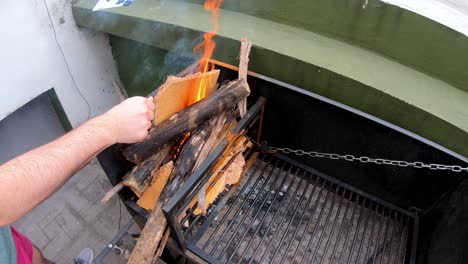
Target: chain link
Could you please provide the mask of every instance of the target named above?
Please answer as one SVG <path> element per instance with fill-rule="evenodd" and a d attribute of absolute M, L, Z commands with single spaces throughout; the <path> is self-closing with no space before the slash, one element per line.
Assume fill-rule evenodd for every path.
<path fill-rule="evenodd" d="M 252 140 L 253 143 L 257 145 L 261 148 L 263 152 L 268 153 L 273 153 L 294 154 L 300 156 L 308 156 L 316 158 L 325 158 L 335 160 L 343 160 L 351 162 L 371 163 L 379 165 L 388 165 L 401 167 L 424 168 L 432 170 L 445 170 L 455 172 L 468 172 L 468 167 L 464 167 L 457 165 L 429 164 L 424 163 L 419 161 L 413 162 L 376 158 L 372 158 L 364 156 L 357 157 L 353 155 L 349 154 L 343 155 L 332 153 L 325 153 L 313 151 L 306 151 L 298 149 L 285 148 L 281 148 L 269 146 L 264 142 L 260 144 Z"/>

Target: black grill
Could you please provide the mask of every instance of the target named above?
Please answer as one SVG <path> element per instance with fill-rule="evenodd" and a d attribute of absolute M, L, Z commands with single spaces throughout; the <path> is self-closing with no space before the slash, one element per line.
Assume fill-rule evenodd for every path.
<path fill-rule="evenodd" d="M 210 256 L 209 261 L 224 263 L 407 263 L 407 253 L 408 233 L 414 218 L 413 214 L 386 204 L 370 196 L 348 188 L 292 161 L 286 158 L 269 155 L 263 155 L 245 175 L 242 182 L 232 193 L 226 203 L 219 202 L 220 209 L 202 223 L 190 247 Z"/>
<path fill-rule="evenodd" d="M 245 158 L 255 159 L 252 166 L 246 171 L 240 183 L 223 192 L 210 208 L 206 216 L 192 214 L 197 205 L 187 208 L 208 178 L 210 168 L 224 150 L 225 145 L 221 144 L 164 207 L 166 217 L 176 239 L 184 250 L 189 250 L 206 261 L 212 263 L 414 263 L 415 248 L 418 226 L 418 218 L 416 214 L 400 208 L 284 156 L 277 154 L 267 154 L 251 155 Z M 264 102 L 255 105 L 239 125 L 252 128 Z"/>

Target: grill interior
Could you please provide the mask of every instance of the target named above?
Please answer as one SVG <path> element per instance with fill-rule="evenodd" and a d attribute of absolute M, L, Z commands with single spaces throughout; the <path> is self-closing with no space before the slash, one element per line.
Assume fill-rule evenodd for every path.
<path fill-rule="evenodd" d="M 193 235 L 188 247 L 203 258 L 212 263 L 405 263 L 408 258 L 411 225 L 414 221 L 414 215 L 326 176 L 312 169 L 297 163 L 284 156 L 265 154 L 261 154 L 252 167 L 247 170 L 240 184 L 231 190 L 211 210 L 206 218 L 198 219 L 197 225 L 192 223 L 186 231 Z"/>
<path fill-rule="evenodd" d="M 227 189 L 209 209 L 206 216 L 195 216 L 188 206 L 209 177 L 210 165 L 218 159 L 227 144 L 221 143 L 217 149 L 187 181 L 165 206 L 164 211 L 174 240 L 165 256 L 169 263 L 179 260 L 174 251 L 193 260 L 201 259 L 211 263 L 304 263 L 466 263 L 468 256 L 463 246 L 468 243 L 468 226 L 465 221 L 468 214 L 468 182 L 463 174 L 446 171 L 437 171 L 320 159 L 303 156 L 281 156 L 277 154 L 259 154 L 238 185 Z M 293 86 L 253 74 L 249 76 L 251 94 L 248 99 L 252 113 L 238 123 L 239 130 L 246 129 L 257 142 L 266 141 L 273 146 L 371 157 L 445 164 L 464 164 L 462 159 L 450 151 L 375 118 Z M 120 181 L 130 167 L 125 167 L 117 149 L 111 148 L 100 154 L 99 159 L 109 177 L 114 184 Z M 141 214 L 145 219 L 149 214 L 137 206 L 133 195 L 123 190 L 122 195 L 138 223 Z M 221 70 L 220 81 L 236 79 L 239 73 L 231 67 L 217 65 Z M 266 99 L 265 109 L 256 101 L 262 97 Z M 336 87 L 335 92 L 346 88 Z"/>

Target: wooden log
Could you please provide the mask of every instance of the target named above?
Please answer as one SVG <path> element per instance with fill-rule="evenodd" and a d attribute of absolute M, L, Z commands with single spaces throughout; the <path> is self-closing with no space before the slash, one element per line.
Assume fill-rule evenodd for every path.
<path fill-rule="evenodd" d="M 155 152 L 151 157 L 139 164 L 134 166 L 134 168 L 125 175 L 122 181 L 107 192 L 101 200 L 101 203 L 105 203 L 108 201 L 125 186 L 129 187 L 138 197 L 140 197 L 149 184 L 152 178 L 152 176 L 161 165 L 166 162 L 174 144 L 167 144 Z"/>
<path fill-rule="evenodd" d="M 223 112 L 216 118 L 215 123 L 212 130 L 201 151 L 196 163 L 195 164 L 192 170 L 192 172 L 198 168 L 206 158 L 211 151 L 215 146 L 215 143 L 220 133 L 227 118 L 228 114 L 227 112 Z"/>
<path fill-rule="evenodd" d="M 149 185 L 144 191 L 140 198 L 137 202 L 138 205 L 148 211 L 152 210 L 157 202 L 172 172 L 174 166 L 173 161 L 169 161 L 169 162 L 157 169 L 155 173 L 152 177 L 151 183 Z"/>
<path fill-rule="evenodd" d="M 192 172 L 199 155 L 212 130 L 216 120 L 216 118 L 212 118 L 204 123 L 192 132 L 192 134 L 183 147 L 175 163 L 173 172 L 171 176 L 171 182 L 170 184 L 172 192 L 176 190 Z"/>
<path fill-rule="evenodd" d="M 249 95 L 250 91 L 249 87 L 241 80 L 235 80 L 222 87 L 206 98 L 186 108 L 172 116 L 167 120 L 156 126 L 151 129 L 148 137 L 141 142 L 130 145 L 124 149 L 123 154 L 131 161 L 137 163 L 147 158 L 152 155 L 154 149 L 165 144 L 176 137 L 197 127 L 213 116 L 217 115 L 226 110 L 232 108 L 235 104 Z"/>
<path fill-rule="evenodd" d="M 128 261 L 128 264 L 144 264 L 151 263 L 158 246 L 159 242 L 160 242 L 167 225 L 166 219 L 162 210 L 163 203 L 160 198 L 151 212 L 138 240 L 136 245 L 132 252 Z M 164 195 L 164 191 L 162 195 Z"/>
<path fill-rule="evenodd" d="M 202 148 L 208 137 L 214 125 L 216 118 L 212 118 L 204 123 L 192 132 L 192 134 L 183 147 L 174 166 L 174 169 L 169 183 L 165 186 L 163 191 L 160 196 L 158 201 L 152 210 L 148 219 L 142 231 L 139 239 L 129 259 L 128 263 L 135 264 L 150 263 L 154 256 L 167 225 L 166 219 L 162 211 L 162 207 L 178 188 L 185 182 L 186 178 L 190 175 Z"/>
<path fill-rule="evenodd" d="M 241 41 L 240 57 L 239 70 L 239 79 L 244 81 L 248 87 L 247 80 L 248 69 L 249 57 L 250 51 L 253 43 L 246 38 L 242 38 Z M 242 117 L 247 113 L 247 99 L 243 99 L 238 102 L 238 106 L 241 118 Z"/>
<path fill-rule="evenodd" d="M 241 155 L 242 152 L 248 147 L 250 143 L 247 138 L 243 136 L 239 136 L 232 143 L 230 148 L 229 146 L 223 155 L 216 163 L 213 167 L 211 176 L 198 196 L 198 208 L 194 210 L 194 214 L 197 215 L 201 213 L 205 215 L 207 207 L 211 204 L 224 189 L 226 182 L 226 180 L 224 172 L 229 166 L 237 155 Z M 196 197 L 191 203 L 193 207 Z"/>
<path fill-rule="evenodd" d="M 216 89 L 217 80 L 219 75 L 219 70 L 215 70 L 204 73 L 198 73 L 192 74 L 182 77 L 169 76 L 166 81 L 158 90 L 154 97 L 155 109 L 155 117 L 152 123 L 156 126 L 166 120 L 179 111 L 196 102 L 197 98 L 201 96 L 205 97 L 213 93 Z M 204 89 L 203 94 L 198 94 L 199 87 L 203 81 Z"/>
<path fill-rule="evenodd" d="M 167 144 L 163 146 L 163 147 L 147 160 L 142 163 L 138 165 L 128 174 L 124 177 L 123 181 L 123 185 L 128 187 L 139 197 L 140 197 L 149 184 L 156 170 L 161 166 L 163 162 L 170 153 L 170 151 L 174 144 Z"/>
<path fill-rule="evenodd" d="M 166 229 L 164 233 L 163 237 L 160 243 L 156 252 L 156 257 L 161 257 L 165 247 L 170 235 L 171 231 L 169 227 L 166 227 Z"/>

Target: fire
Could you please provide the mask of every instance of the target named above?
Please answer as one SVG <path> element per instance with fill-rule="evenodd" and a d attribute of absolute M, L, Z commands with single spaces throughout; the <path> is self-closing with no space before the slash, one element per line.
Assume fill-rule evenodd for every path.
<path fill-rule="evenodd" d="M 219 10 L 223 0 L 206 0 L 204 6 L 205 10 L 212 12 L 212 20 L 214 27 L 212 31 L 208 32 L 203 35 L 203 42 L 195 46 L 193 50 L 193 53 L 202 52 L 199 66 L 197 72 L 205 73 L 214 68 L 209 69 L 209 62 L 212 56 L 214 50 L 216 46 L 216 42 L 212 39 L 217 34 L 218 28 L 218 24 Z M 206 76 L 200 81 L 197 92 L 196 101 L 203 99 L 206 95 Z"/>

